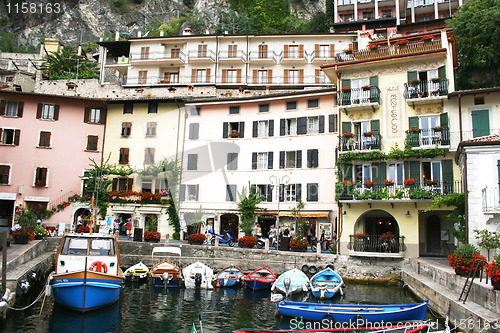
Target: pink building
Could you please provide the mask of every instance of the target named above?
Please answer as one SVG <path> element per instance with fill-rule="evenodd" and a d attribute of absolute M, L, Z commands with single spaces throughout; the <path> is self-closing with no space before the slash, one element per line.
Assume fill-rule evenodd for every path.
<path fill-rule="evenodd" d="M 82 181 L 79 177 L 83 175 L 85 169 L 89 167 L 90 159 L 101 162 L 106 114 L 105 104 L 98 101 L 76 97 L 65 97 L 28 93 L 0 91 L 0 227 L 11 227 L 13 220 L 13 215 L 18 207 L 29 208 L 41 215 L 59 204 L 63 204 L 72 194 L 82 194 Z M 72 223 L 77 215 L 84 211 L 82 205 L 73 204 L 50 216 L 45 222 L 52 224 L 65 223 Z"/>

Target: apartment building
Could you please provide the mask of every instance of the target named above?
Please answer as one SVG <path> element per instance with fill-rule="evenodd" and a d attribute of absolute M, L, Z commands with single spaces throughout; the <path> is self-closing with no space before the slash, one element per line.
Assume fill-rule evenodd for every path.
<path fill-rule="evenodd" d="M 421 255 L 446 255 L 453 251 L 455 242 L 453 234 L 454 226 L 446 217 L 450 209 L 445 207 L 429 209 L 435 196 L 462 192 L 460 172 L 453 159 L 458 142 L 450 141 L 450 132 L 458 132 L 459 128 L 454 120 L 457 114 L 456 110 L 447 107 L 447 95 L 454 90 L 453 71 L 456 61 L 453 51 L 454 38 L 451 31 L 443 30 L 430 38 L 426 35 L 415 35 L 411 38 L 397 39 L 389 46 L 371 41 L 367 49 L 343 52 L 337 57 L 336 62 L 321 67 L 331 79 L 338 78 L 339 91 L 338 100 L 341 129 L 338 158 L 341 176 L 337 185 L 337 196 L 340 212 L 340 252 L 352 256 L 399 258 L 417 257 Z"/>

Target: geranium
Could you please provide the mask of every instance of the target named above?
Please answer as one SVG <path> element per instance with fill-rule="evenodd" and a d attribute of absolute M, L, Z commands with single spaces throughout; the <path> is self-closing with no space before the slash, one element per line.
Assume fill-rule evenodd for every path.
<path fill-rule="evenodd" d="M 14 231 L 13 230 L 12 236 L 14 239 L 27 238 L 31 241 L 34 239 L 34 234 L 33 232 L 28 230 L 29 229 L 22 228 Z"/>
<path fill-rule="evenodd" d="M 345 86 L 341 88 L 341 91 L 344 92 L 350 91 L 351 89 L 349 86 Z"/>
<path fill-rule="evenodd" d="M 146 240 L 157 239 L 155 240 L 160 240 L 161 238 L 161 233 L 156 231 L 148 231 L 144 233 L 144 237 Z"/>
<path fill-rule="evenodd" d="M 432 35 L 428 35 L 424 36 L 420 39 L 425 42 L 429 42 L 433 40 L 434 36 Z"/>
<path fill-rule="evenodd" d="M 366 233 L 356 233 L 352 235 L 354 236 L 353 237 L 356 239 L 366 239 L 370 236 Z"/>
<path fill-rule="evenodd" d="M 435 83 L 437 83 L 442 82 L 440 81 L 444 78 L 438 77 L 434 77 L 436 78 L 432 78 L 431 81 Z"/>
<path fill-rule="evenodd" d="M 494 258 L 494 259 L 491 263 L 486 266 L 486 273 L 492 280 L 492 281 L 496 282 L 500 281 L 500 253 L 497 253 Z"/>
<path fill-rule="evenodd" d="M 473 245 L 469 244 L 464 244 L 455 250 L 454 253 L 449 255 L 448 259 L 451 266 L 456 269 L 460 269 L 467 273 L 470 271 L 472 265 L 476 259 L 480 259 L 486 261 L 486 259 L 484 256 L 480 255 L 480 251 Z"/>
<path fill-rule="evenodd" d="M 353 181 L 343 180 L 341 183 L 345 186 L 353 185 L 356 183 Z"/>
<path fill-rule="evenodd" d="M 368 46 L 369 50 L 374 51 L 378 50 L 379 49 L 379 45 L 370 45 Z"/>
<path fill-rule="evenodd" d="M 441 126 L 437 126 L 431 129 L 435 130 L 434 131 L 438 132 L 442 130 Z"/>
<path fill-rule="evenodd" d="M 290 248 L 301 249 L 307 248 L 308 242 L 307 243 L 307 238 L 303 238 L 295 237 L 297 238 L 292 238 L 290 241 Z"/>
<path fill-rule="evenodd" d="M 257 243 L 257 239 L 253 236 L 244 236 L 238 239 L 238 243 L 240 247 L 251 248 L 253 248 Z"/>
<path fill-rule="evenodd" d="M 365 137 L 370 137 L 374 135 L 374 131 L 372 130 L 370 131 L 364 132 L 363 135 Z"/>
<path fill-rule="evenodd" d="M 413 178 L 409 178 L 407 179 L 406 179 L 402 182 L 406 185 L 412 185 L 416 183 L 417 181 L 417 180 Z"/>
<path fill-rule="evenodd" d="M 90 232 L 90 228 L 88 226 L 80 225 L 79 225 L 76 230 L 76 233 L 88 233 Z"/>
<path fill-rule="evenodd" d="M 396 42 L 397 46 L 398 45 L 404 46 L 408 44 L 409 42 L 409 40 L 405 39 L 403 39 Z"/>
<path fill-rule="evenodd" d="M 377 182 L 375 181 L 370 180 L 366 180 L 364 183 L 365 186 L 367 187 L 371 187 L 377 184 Z"/>
<path fill-rule="evenodd" d="M 354 48 L 350 47 L 350 48 L 344 50 L 343 52 L 346 54 L 352 54 L 354 52 Z"/>
<path fill-rule="evenodd" d="M 395 181 L 391 179 L 386 179 L 384 180 L 383 181 L 384 185 L 389 186 L 394 185 Z"/>
<path fill-rule="evenodd" d="M 192 234 L 189 236 L 189 240 L 192 242 L 199 243 L 203 243 L 206 239 L 206 235 L 204 234 Z"/>
<path fill-rule="evenodd" d="M 370 90 L 371 86 L 372 85 L 367 84 L 369 85 L 366 85 L 362 86 L 362 90 L 366 90 L 364 91 L 369 90 Z"/>
<path fill-rule="evenodd" d="M 426 185 L 436 185 L 440 182 L 438 180 L 424 179 L 425 186 Z"/>
<path fill-rule="evenodd" d="M 380 236 L 380 240 L 387 241 L 393 240 L 395 238 L 395 234 L 389 231 L 385 233 Z"/>
<path fill-rule="evenodd" d="M 420 80 L 415 78 L 413 79 L 412 79 L 409 81 L 410 85 L 414 86 L 418 86 L 420 84 Z"/>
<path fill-rule="evenodd" d="M 238 138 L 240 136 L 240 132 L 236 131 L 232 132 L 228 135 L 232 138 Z"/>
<path fill-rule="evenodd" d="M 353 137 L 354 136 L 352 132 L 344 132 L 346 133 L 342 133 L 342 135 L 343 137 L 348 139 Z"/>

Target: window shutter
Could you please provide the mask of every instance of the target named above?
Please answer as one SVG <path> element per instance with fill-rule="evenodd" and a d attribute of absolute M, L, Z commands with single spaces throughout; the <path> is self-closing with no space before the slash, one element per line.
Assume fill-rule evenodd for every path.
<path fill-rule="evenodd" d="M 90 121 L 90 114 L 91 108 L 89 107 L 85 107 L 84 112 L 84 123 L 89 123 Z"/>
<path fill-rule="evenodd" d="M 257 154 L 258 153 L 254 152 L 252 154 L 252 170 L 256 170 L 257 168 Z"/>
<path fill-rule="evenodd" d="M 0 116 L 4 116 L 5 114 L 6 106 L 6 102 L 5 100 L 1 100 L 0 103 Z"/>
<path fill-rule="evenodd" d="M 442 174 L 443 184 L 444 194 L 454 193 L 454 189 L 453 168 L 453 160 L 451 159 L 447 159 L 442 161 Z"/>
<path fill-rule="evenodd" d="M 185 201 L 186 185 L 182 184 L 180 186 L 179 196 L 179 200 L 181 201 Z"/>
<path fill-rule="evenodd" d="M 18 146 L 20 141 L 20 130 L 18 129 L 17 128 L 14 132 L 14 145 Z"/>
<path fill-rule="evenodd" d="M 299 69 L 299 83 L 302 84 L 304 83 L 304 69 Z"/>
<path fill-rule="evenodd" d="M 320 83 L 320 78 L 321 70 L 319 69 L 315 69 L 315 83 L 318 84 Z"/>
<path fill-rule="evenodd" d="M 241 83 L 242 76 L 241 75 L 242 71 L 241 69 L 237 69 L 237 83 Z"/>
<path fill-rule="evenodd" d="M 54 120 L 58 120 L 59 118 L 59 113 L 60 105 L 57 105 L 57 103 L 54 107 L 54 114 L 53 118 Z"/>
<path fill-rule="evenodd" d="M 279 201 L 282 202 L 284 201 L 284 184 L 280 184 L 279 189 Z"/>
<path fill-rule="evenodd" d="M 43 105 L 42 103 L 38 103 L 37 108 L 36 119 L 41 119 L 42 115 Z"/>
<path fill-rule="evenodd" d="M 383 184 L 383 180 L 387 179 L 386 178 L 387 172 L 386 170 L 387 166 L 385 162 L 380 162 L 382 163 L 373 163 L 372 166 L 372 180 L 376 181 L 378 185 Z"/>
<path fill-rule="evenodd" d="M 447 113 L 443 113 L 441 114 L 440 115 L 440 126 L 444 129 L 446 129 L 441 132 L 441 144 L 444 145 L 450 145 L 450 137 L 448 129 L 449 127 L 448 119 L 448 115 Z"/>
<path fill-rule="evenodd" d="M 410 178 L 410 168 L 409 161 L 405 161 L 404 164 L 404 178 L 406 179 Z"/>
<path fill-rule="evenodd" d="M 306 134 L 307 132 L 307 117 L 298 117 L 297 120 L 297 134 Z"/>
<path fill-rule="evenodd" d="M 317 202 L 318 200 L 318 183 L 308 183 L 307 186 L 307 201 L 310 202 Z"/>
<path fill-rule="evenodd" d="M 374 132 L 379 134 L 380 132 L 380 120 L 376 119 L 377 120 L 371 120 L 370 122 L 371 130 L 374 131 Z"/>
<path fill-rule="evenodd" d="M 226 83 L 227 81 L 227 69 L 223 69 L 222 72 L 222 83 Z"/>
<path fill-rule="evenodd" d="M 17 117 L 21 118 L 23 116 L 24 102 L 18 102 L 18 104 Z"/>
<path fill-rule="evenodd" d="M 284 84 L 288 84 L 289 78 L 289 71 L 290 70 L 286 69 L 284 71 Z"/>
<path fill-rule="evenodd" d="M 307 167 L 310 168 L 311 168 L 312 164 L 312 151 L 313 150 L 309 149 L 307 151 Z"/>
<path fill-rule="evenodd" d="M 409 128 L 419 128 L 419 120 L 418 116 L 411 116 L 413 117 L 409 117 Z"/>
<path fill-rule="evenodd" d="M 280 151 L 279 163 L 279 167 L 280 169 L 284 169 L 285 167 L 285 151 Z"/>
<path fill-rule="evenodd" d="M 443 113 L 441 114 L 440 115 L 440 126 L 443 128 L 448 128 L 448 115 L 447 113 Z"/>
<path fill-rule="evenodd" d="M 330 44 L 330 56 L 328 57 L 333 58 L 335 57 L 335 44 Z"/>
<path fill-rule="evenodd" d="M 258 81 L 258 70 L 253 70 L 253 82 L 255 85 Z"/>
<path fill-rule="evenodd" d="M 284 45 L 284 58 L 289 58 L 289 47 L 288 45 Z"/>
<path fill-rule="evenodd" d="M 238 137 L 243 138 L 244 138 L 244 127 L 245 123 L 243 122 L 241 122 L 239 123 L 240 127 L 239 125 L 240 136 Z"/>
<path fill-rule="evenodd" d="M 370 86 L 374 87 L 378 87 L 378 76 L 372 76 L 369 78 Z"/>
<path fill-rule="evenodd" d="M 268 84 L 272 84 L 273 82 L 272 72 L 274 71 L 271 70 L 266 71 L 268 72 Z"/>
<path fill-rule="evenodd" d="M 319 133 L 324 133 L 325 128 L 324 130 L 325 124 L 324 125 L 325 118 L 324 120 L 324 115 L 320 115 L 319 118 Z"/>
<path fill-rule="evenodd" d="M 112 184 L 112 189 L 113 191 L 117 191 L 118 189 L 118 178 L 114 178 Z"/>
<path fill-rule="evenodd" d="M 318 167 L 319 165 L 319 153 L 318 149 L 313 149 L 312 152 L 312 167 Z"/>
<path fill-rule="evenodd" d="M 268 152 L 268 169 L 273 169 L 273 152 Z"/>
<path fill-rule="evenodd" d="M 477 137 L 489 135 L 490 133 L 489 114 L 489 110 L 472 110 L 471 113 L 472 118 L 473 138 Z"/>
<path fill-rule="evenodd" d="M 206 83 L 210 83 L 211 81 L 211 69 L 209 68 L 207 69 L 206 70 Z"/>
<path fill-rule="evenodd" d="M 268 184 L 267 187 L 267 202 L 272 202 L 272 185 Z"/>
<path fill-rule="evenodd" d="M 352 172 L 353 166 L 352 164 L 344 164 L 343 167 L 343 172 L 344 180 L 351 181 L 352 181 L 352 176 L 353 176 Z"/>
<path fill-rule="evenodd" d="M 301 44 L 299 46 L 299 56 L 300 58 L 304 57 L 304 46 L 305 45 Z"/>
<path fill-rule="evenodd" d="M 256 138 L 258 135 L 258 121 L 253 121 L 253 132 L 252 137 Z"/>
<path fill-rule="evenodd" d="M 302 200 L 301 199 L 301 184 L 296 184 L 296 201 Z"/>
<path fill-rule="evenodd" d="M 233 201 L 232 188 L 230 188 L 234 185 L 226 185 L 226 201 Z"/>
<path fill-rule="evenodd" d="M 418 161 L 410 161 L 410 178 L 412 178 L 416 179 L 418 184 L 420 183 L 420 162 Z"/>
<path fill-rule="evenodd" d="M 407 74 L 407 80 L 408 78 L 407 82 L 409 82 L 413 79 L 417 79 L 418 75 L 418 72 L 416 71 L 408 71 Z"/>
<path fill-rule="evenodd" d="M 269 127 L 269 131 L 268 135 L 271 137 L 274 136 L 274 120 L 269 120 L 268 123 Z"/>
<path fill-rule="evenodd" d="M 128 178 L 127 181 L 127 190 L 130 191 L 132 190 L 133 186 L 133 178 Z"/>
<path fill-rule="evenodd" d="M 228 136 L 228 122 L 224 122 L 223 125 L 223 133 L 222 137 L 225 138 L 229 137 Z"/>
<path fill-rule="evenodd" d="M 227 163 L 226 163 L 228 171 L 229 170 L 233 170 L 232 165 L 233 157 L 233 153 L 228 153 L 227 156 Z"/>
<path fill-rule="evenodd" d="M 346 133 L 351 131 L 351 122 L 342 122 L 342 133 Z"/>
<path fill-rule="evenodd" d="M 337 132 L 337 118 L 335 114 L 330 114 L 329 117 L 329 131 L 330 133 Z"/>
<path fill-rule="evenodd" d="M 196 69 L 192 69 L 191 83 L 195 83 L 196 81 L 196 71 L 197 71 Z"/>
<path fill-rule="evenodd" d="M 257 188 L 255 184 L 252 184 L 250 187 L 250 193 L 254 195 L 257 193 L 256 190 Z"/>
<path fill-rule="evenodd" d="M 342 79 L 341 82 L 341 88 L 346 87 L 350 87 L 351 85 L 350 79 Z"/>
<path fill-rule="evenodd" d="M 315 50 L 315 57 L 318 58 L 319 56 L 319 52 L 320 46 L 319 44 L 315 44 L 314 46 Z"/>
<path fill-rule="evenodd" d="M 284 136 L 286 132 L 286 120 L 284 119 L 280 119 L 280 136 Z"/>
<path fill-rule="evenodd" d="M 444 66 L 442 66 L 438 68 L 438 76 L 441 78 L 446 78 L 446 67 Z"/>
<path fill-rule="evenodd" d="M 296 168 L 302 168 L 302 150 L 297 150 L 296 153 Z"/>

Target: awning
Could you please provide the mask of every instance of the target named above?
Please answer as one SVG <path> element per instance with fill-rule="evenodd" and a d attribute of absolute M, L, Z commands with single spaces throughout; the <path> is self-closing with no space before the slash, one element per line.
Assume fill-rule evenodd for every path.
<path fill-rule="evenodd" d="M 129 214 L 133 214 L 135 209 L 135 207 L 133 206 L 111 206 L 112 211 L 115 213 Z"/>
<path fill-rule="evenodd" d="M 162 209 L 162 207 L 141 207 L 137 209 L 138 212 L 142 214 L 160 214 Z"/>
<path fill-rule="evenodd" d="M 322 218 L 320 217 L 329 218 L 330 216 L 331 215 L 327 212 L 319 213 L 301 213 L 300 215 L 301 217 L 310 218 Z M 294 215 L 292 213 L 288 212 L 280 212 L 280 217 L 294 217 Z"/>
<path fill-rule="evenodd" d="M 50 198 L 48 197 L 41 197 L 29 196 L 25 196 L 24 199 L 24 201 L 44 202 L 49 202 L 50 200 Z"/>
<path fill-rule="evenodd" d="M 0 192 L 0 200 L 16 200 L 16 193 L 10 193 Z"/>

